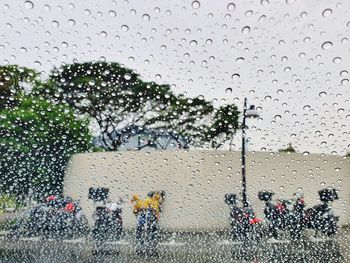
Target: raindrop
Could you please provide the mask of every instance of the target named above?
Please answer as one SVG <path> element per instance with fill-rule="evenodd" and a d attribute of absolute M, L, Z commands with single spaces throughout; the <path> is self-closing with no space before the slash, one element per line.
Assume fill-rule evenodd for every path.
<path fill-rule="evenodd" d="M 230 88 L 226 88 L 225 92 L 228 94 L 232 94 L 232 88 L 228 87 Z"/>
<path fill-rule="evenodd" d="M 300 13 L 300 17 L 303 18 L 307 16 L 307 12 L 304 11 Z"/>
<path fill-rule="evenodd" d="M 125 74 L 124 77 L 125 80 L 130 80 L 131 79 L 131 75 L 129 74 Z"/>
<path fill-rule="evenodd" d="M 24 4 L 25 7 L 29 9 L 33 9 L 34 7 L 34 6 L 33 2 L 29 1 L 25 1 Z"/>
<path fill-rule="evenodd" d="M 321 48 L 325 50 L 331 48 L 333 45 L 333 43 L 329 41 L 324 42 L 321 46 Z"/>
<path fill-rule="evenodd" d="M 323 18 L 324 17 L 328 17 L 332 15 L 332 10 L 328 8 L 326 9 L 324 9 L 322 13 Z"/>
<path fill-rule="evenodd" d="M 279 120 L 283 117 L 280 115 L 275 115 L 274 118 L 275 120 Z"/>
<path fill-rule="evenodd" d="M 339 108 L 337 111 L 337 113 L 344 113 L 346 111 L 342 108 Z"/>
<path fill-rule="evenodd" d="M 236 62 L 239 64 L 243 63 L 245 59 L 243 58 L 245 57 L 238 57 L 237 59 L 236 57 Z"/>
<path fill-rule="evenodd" d="M 342 79 L 341 82 L 342 85 L 345 85 L 349 83 L 349 79 Z"/>
<path fill-rule="evenodd" d="M 122 31 L 125 32 L 129 31 L 129 27 L 126 25 L 122 25 L 121 28 Z"/>
<path fill-rule="evenodd" d="M 206 42 L 207 45 L 209 45 L 213 43 L 213 40 L 211 39 L 207 39 Z"/>
<path fill-rule="evenodd" d="M 150 16 L 148 14 L 144 14 L 142 17 L 143 20 L 145 21 L 149 21 L 150 20 Z"/>
<path fill-rule="evenodd" d="M 260 3 L 261 5 L 265 7 L 269 5 L 270 4 L 269 0 L 261 0 Z"/>
<path fill-rule="evenodd" d="M 107 13 L 112 17 L 116 17 L 117 15 L 117 13 L 113 10 L 111 10 Z"/>
<path fill-rule="evenodd" d="M 328 94 L 324 91 L 323 91 L 319 93 L 319 96 L 322 97 L 326 97 L 327 95 Z"/>
<path fill-rule="evenodd" d="M 305 156 L 306 156 L 310 154 L 310 152 L 306 151 L 305 151 L 301 154 Z"/>
<path fill-rule="evenodd" d="M 232 11 L 234 11 L 236 7 L 234 3 L 229 3 L 227 6 L 227 10 L 231 12 Z"/>
<path fill-rule="evenodd" d="M 286 4 L 291 4 L 295 3 L 296 0 L 286 0 Z"/>
<path fill-rule="evenodd" d="M 344 70 L 343 69 L 340 73 L 340 76 L 344 76 L 343 77 L 348 75 L 348 71 Z"/>
<path fill-rule="evenodd" d="M 51 22 L 52 26 L 56 28 L 60 26 L 59 25 L 58 21 L 55 21 L 55 20 Z"/>
<path fill-rule="evenodd" d="M 231 77 L 233 81 L 236 81 L 240 79 L 240 74 L 236 73 L 234 73 Z"/>
<path fill-rule="evenodd" d="M 333 59 L 333 63 L 338 63 L 343 60 L 341 59 L 343 58 L 337 57 L 336 57 Z"/>
<path fill-rule="evenodd" d="M 70 20 L 69 18 L 68 23 L 70 26 L 75 26 L 76 24 L 75 20 L 71 19 Z"/>
<path fill-rule="evenodd" d="M 107 32 L 103 31 L 101 31 L 100 34 L 101 37 L 106 38 L 107 36 Z"/>
<path fill-rule="evenodd" d="M 261 15 L 258 20 L 260 23 L 264 22 L 266 18 L 266 16 L 265 15 Z"/>
<path fill-rule="evenodd" d="M 248 18 L 249 17 L 253 15 L 253 11 L 251 10 L 249 10 L 245 12 L 245 14 Z"/>
<path fill-rule="evenodd" d="M 131 9 L 130 11 L 131 15 L 135 16 L 136 14 L 136 10 L 135 9 Z"/>
<path fill-rule="evenodd" d="M 196 9 L 200 8 L 200 2 L 198 1 L 194 1 L 192 2 L 192 6 L 195 10 Z"/>
<path fill-rule="evenodd" d="M 248 26 L 244 26 L 242 29 L 242 33 L 246 35 L 247 34 L 250 32 L 250 27 Z"/>
<path fill-rule="evenodd" d="M 190 43 L 191 46 L 197 46 L 197 44 L 198 44 L 196 40 L 191 40 Z"/>

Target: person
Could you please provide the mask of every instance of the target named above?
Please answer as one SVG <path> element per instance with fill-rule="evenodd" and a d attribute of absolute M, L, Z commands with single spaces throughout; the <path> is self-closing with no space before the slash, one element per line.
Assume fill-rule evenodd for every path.
<path fill-rule="evenodd" d="M 146 219 L 146 215 L 147 205 L 146 201 L 141 199 L 138 195 L 134 195 L 131 200 L 131 202 L 133 206 L 133 213 L 135 214 L 136 218 L 136 253 L 139 254 L 143 254 L 145 251 L 144 247 L 145 243 L 145 235 Z"/>
<path fill-rule="evenodd" d="M 146 199 L 147 208 L 146 219 L 147 224 L 146 227 L 147 234 L 146 237 L 147 246 L 146 246 L 148 254 L 151 256 L 155 256 L 158 254 L 157 247 L 158 247 L 159 231 L 160 210 L 161 208 L 162 198 L 160 194 L 156 193 L 155 193 Z"/>
<path fill-rule="evenodd" d="M 111 221 L 110 230 L 112 231 L 111 236 L 113 240 L 119 240 L 122 232 L 122 208 L 120 204 L 121 203 L 113 202 L 108 202 L 106 206 L 110 212 L 111 217 Z"/>

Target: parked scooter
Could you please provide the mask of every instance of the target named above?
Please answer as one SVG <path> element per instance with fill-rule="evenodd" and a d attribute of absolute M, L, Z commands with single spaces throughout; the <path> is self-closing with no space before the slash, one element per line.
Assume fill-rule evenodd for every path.
<path fill-rule="evenodd" d="M 299 194 L 295 194 L 296 199 L 292 200 L 278 200 L 274 203 L 272 202 L 272 198 L 274 194 L 272 191 L 260 191 L 258 194 L 259 199 L 265 202 L 265 206 L 264 213 L 267 223 L 267 228 L 268 236 L 271 237 L 278 238 L 279 231 L 288 231 L 290 235 L 291 239 L 298 239 L 302 236 L 303 223 L 304 209 L 305 205 L 303 196 Z"/>
<path fill-rule="evenodd" d="M 337 233 L 339 217 L 334 215 L 334 213 L 330 205 L 330 203 L 338 199 L 338 195 L 335 189 L 328 188 L 319 191 L 319 196 L 322 203 L 306 210 L 305 212 L 304 223 L 307 228 L 316 230 L 316 235 L 320 233 L 326 236 L 331 237 Z"/>
<path fill-rule="evenodd" d="M 43 233 L 43 236 L 48 239 L 68 239 L 85 236 L 89 231 L 86 218 L 82 212 L 82 210 L 79 205 L 70 198 L 63 198 L 61 199 L 57 199 L 50 203 L 50 209 L 46 213 L 46 222 Z"/>
<path fill-rule="evenodd" d="M 231 232 L 231 236 L 234 240 L 247 241 L 259 241 L 263 236 L 263 231 L 261 223 L 262 221 L 261 219 L 256 217 L 254 212 L 251 206 L 245 207 L 243 206 L 241 207 L 237 205 L 237 194 L 225 194 L 225 203 L 230 206 L 230 218 Z"/>
<path fill-rule="evenodd" d="M 94 226 L 92 230 L 92 236 L 94 240 L 99 242 L 119 240 L 122 233 L 122 209 L 119 207 L 112 208 L 112 209 L 105 206 L 97 206 L 95 212 L 93 216 L 95 220 Z"/>
<path fill-rule="evenodd" d="M 46 199 L 44 203 L 39 204 L 29 209 L 24 217 L 18 221 L 10 231 L 7 237 L 12 238 L 29 237 L 42 236 L 47 239 L 62 239 L 73 238 L 85 235 L 88 231 L 87 221 L 78 203 L 69 198 L 58 198 L 54 196 L 51 196 Z"/>

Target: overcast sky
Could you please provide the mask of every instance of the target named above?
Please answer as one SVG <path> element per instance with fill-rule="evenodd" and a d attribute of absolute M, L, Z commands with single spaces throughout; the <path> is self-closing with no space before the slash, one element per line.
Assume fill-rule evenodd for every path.
<path fill-rule="evenodd" d="M 299 151 L 333 154 L 343 154 L 350 150 L 350 91 L 349 76 L 350 0 L 266 0 L 236 1 L 212 0 L 202 1 L 152 0 L 46 1 L 0 0 L 0 58 L 2 64 L 16 64 L 28 66 L 46 72 L 63 62 L 99 60 L 117 61 L 137 71 L 144 79 L 172 85 L 174 92 L 185 93 L 189 96 L 204 95 L 208 100 L 216 99 L 218 104 L 235 103 L 241 108 L 245 96 L 261 110 L 261 118 L 249 121 L 250 150 L 275 150 L 285 147 L 290 141 Z M 234 141 L 236 150 L 240 147 L 239 133 Z"/>

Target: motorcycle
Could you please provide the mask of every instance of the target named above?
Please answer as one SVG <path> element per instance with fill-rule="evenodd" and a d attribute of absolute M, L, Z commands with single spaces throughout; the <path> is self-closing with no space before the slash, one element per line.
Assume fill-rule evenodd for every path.
<path fill-rule="evenodd" d="M 259 241 L 263 236 L 262 220 L 259 218 L 257 218 L 251 206 L 243 207 L 237 205 L 237 194 L 225 194 L 225 203 L 230 206 L 230 220 L 231 230 L 230 235 L 234 240 L 245 241 Z"/>
<path fill-rule="evenodd" d="M 92 236 L 94 240 L 99 242 L 119 240 L 121 236 L 122 232 L 122 227 L 123 223 L 122 218 L 122 209 L 119 207 L 110 207 L 110 208 L 103 206 L 97 206 L 94 215 L 95 222 L 92 231 Z"/>
<path fill-rule="evenodd" d="M 274 193 L 270 191 L 261 191 L 258 195 L 260 200 L 265 201 L 265 206 L 264 213 L 268 223 L 268 230 L 270 237 L 277 238 L 279 230 L 285 230 L 289 231 L 290 237 L 293 240 L 297 240 L 301 238 L 304 229 L 312 229 L 316 231 L 316 235 L 320 233 L 323 235 L 330 237 L 334 236 L 337 232 L 339 217 L 334 215 L 334 213 L 330 205 L 330 203 L 338 199 L 338 195 L 335 189 L 326 188 L 318 192 L 322 203 L 311 208 L 305 209 L 306 204 L 305 204 L 303 196 L 296 193 L 294 203 L 290 200 L 278 200 L 274 205 L 271 201 Z"/>
<path fill-rule="evenodd" d="M 330 237 L 334 236 L 337 233 L 339 217 L 334 215 L 334 213 L 330 205 L 330 203 L 334 201 L 339 199 L 338 195 L 335 189 L 328 188 L 319 191 L 319 196 L 322 203 L 306 210 L 305 212 L 304 223 L 306 227 L 310 229 L 314 229 L 316 232 L 315 234 L 321 233 L 323 235 Z"/>
<path fill-rule="evenodd" d="M 282 231 L 288 231 L 291 239 L 295 240 L 300 238 L 302 234 L 303 224 L 304 210 L 305 204 L 303 196 L 295 193 L 295 200 L 278 200 L 274 203 L 272 202 L 272 198 L 274 194 L 272 191 L 260 191 L 258 194 L 259 199 L 265 202 L 265 206 L 264 213 L 267 223 L 267 231 L 269 237 L 278 238 L 279 232 Z"/>
<path fill-rule="evenodd" d="M 57 199 L 50 204 L 50 208 L 46 214 L 46 223 L 43 234 L 44 238 L 49 239 L 68 239 L 85 236 L 89 230 L 86 218 L 77 202 L 73 202 L 70 198 L 65 198 L 61 199 Z"/>
<path fill-rule="evenodd" d="M 24 217 L 19 220 L 12 228 L 6 237 L 11 238 L 32 237 L 41 236 L 47 239 L 59 239 L 79 237 L 85 235 L 88 231 L 88 226 L 86 218 L 77 202 L 73 202 L 70 198 L 65 198 L 61 199 L 50 197 L 46 202 L 35 206 L 27 210 L 27 212 Z"/>

